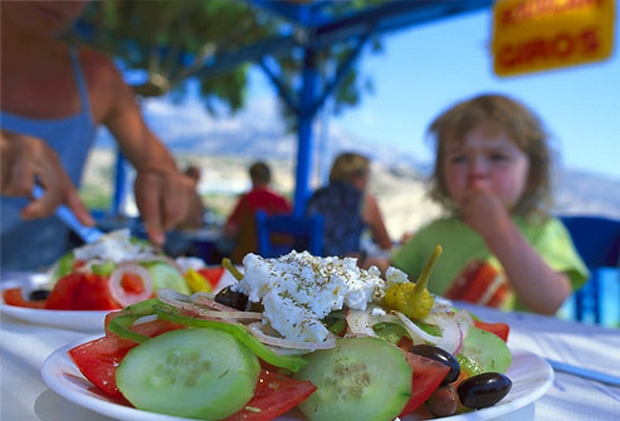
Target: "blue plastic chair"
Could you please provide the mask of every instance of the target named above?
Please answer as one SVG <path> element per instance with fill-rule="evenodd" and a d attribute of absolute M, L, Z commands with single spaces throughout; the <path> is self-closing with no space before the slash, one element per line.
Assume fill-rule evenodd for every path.
<path fill-rule="evenodd" d="M 601 323 L 600 286 L 600 270 L 604 268 L 620 268 L 620 221 L 608 218 L 595 216 L 561 216 L 560 218 L 569 232 L 576 248 L 591 273 L 591 277 L 584 287 L 579 290 L 574 294 L 575 306 L 575 320 L 585 321 L 590 307 L 596 323 Z"/>
<path fill-rule="evenodd" d="M 300 251 L 306 250 L 313 255 L 318 256 L 322 256 L 323 245 L 324 241 L 324 223 L 323 218 L 320 214 L 316 214 L 306 217 L 299 217 L 292 214 L 280 214 L 268 216 L 264 211 L 260 210 L 256 212 L 256 222 L 258 246 L 258 254 L 266 258 L 272 258 L 281 256 L 288 253 L 293 250 Z M 281 240 L 285 241 L 275 241 L 274 235 L 279 235 Z"/>

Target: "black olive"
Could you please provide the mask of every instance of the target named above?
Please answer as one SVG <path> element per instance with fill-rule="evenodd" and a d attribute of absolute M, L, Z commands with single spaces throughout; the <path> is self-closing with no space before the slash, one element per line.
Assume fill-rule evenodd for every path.
<path fill-rule="evenodd" d="M 248 296 L 240 292 L 232 290 L 231 286 L 227 286 L 217 293 L 215 297 L 215 301 L 221 304 L 240 310 L 244 311 L 247 309 L 248 301 Z"/>
<path fill-rule="evenodd" d="M 460 365 L 454 356 L 441 348 L 431 345 L 422 344 L 418 345 L 415 345 L 409 350 L 413 353 L 442 363 L 450 368 L 450 369 L 441 384 L 446 385 L 455 381 L 458 377 L 460 373 Z"/>
<path fill-rule="evenodd" d="M 28 295 L 28 299 L 32 301 L 38 301 L 45 300 L 49 296 L 50 292 L 49 290 L 44 290 L 40 289 L 42 290 L 35 290 L 31 291 Z"/>
<path fill-rule="evenodd" d="M 460 383 L 457 389 L 460 401 L 464 406 L 475 409 L 485 408 L 495 404 L 505 397 L 511 389 L 512 385 L 512 381 L 507 377 L 501 373 L 487 372 L 469 378 Z"/>

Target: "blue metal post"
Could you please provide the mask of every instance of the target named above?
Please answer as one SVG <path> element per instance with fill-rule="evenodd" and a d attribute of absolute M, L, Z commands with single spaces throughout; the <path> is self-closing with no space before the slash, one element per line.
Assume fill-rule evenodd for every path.
<path fill-rule="evenodd" d="M 126 160 L 122 154 L 119 149 L 117 153 L 116 165 L 115 170 L 115 182 L 113 196 L 113 200 L 111 208 L 112 214 L 114 216 L 118 216 L 121 212 L 121 208 L 126 195 L 126 187 L 127 171 L 125 165 Z"/>
<path fill-rule="evenodd" d="M 294 200 L 294 214 L 298 216 L 303 216 L 305 212 L 305 205 L 310 192 L 310 175 L 312 171 L 312 160 L 313 156 L 312 137 L 312 125 L 316 112 L 314 105 L 316 85 L 319 76 L 314 63 L 314 51 L 307 47 L 304 52 L 304 67 L 302 75 L 302 85 L 298 119 L 298 143 L 296 177 L 296 182 Z"/>

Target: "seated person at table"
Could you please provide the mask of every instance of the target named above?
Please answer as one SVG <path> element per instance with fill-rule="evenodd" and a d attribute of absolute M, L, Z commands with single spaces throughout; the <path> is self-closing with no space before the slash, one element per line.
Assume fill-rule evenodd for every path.
<path fill-rule="evenodd" d="M 186 169 L 184 173 L 187 176 L 193 181 L 195 194 L 192 197 L 191 203 L 185 219 L 178 223 L 177 228 L 182 229 L 195 229 L 203 227 L 205 223 L 204 219 L 206 210 L 203 200 L 198 191 L 198 187 L 201 177 L 201 169 L 195 165 L 189 165 Z"/>
<path fill-rule="evenodd" d="M 335 160 L 330 171 L 329 184 L 316 190 L 306 205 L 306 214 L 320 213 L 323 217 L 325 226 L 324 241 L 324 256 L 358 256 L 362 254 L 361 236 L 368 227 L 376 244 L 383 250 L 391 249 L 392 243 L 385 226 L 381 211 L 375 197 L 368 190 L 370 175 L 370 160 L 365 156 L 355 153 L 342 153 Z"/>
<path fill-rule="evenodd" d="M 403 270 L 413 279 L 417 277 L 436 246 L 441 244 L 443 251 L 434 268 L 428 287 L 431 292 L 453 299 L 506 309 L 515 309 L 554 315 L 570 294 L 585 283 L 588 272 L 573 245 L 569 234 L 561 222 L 545 210 L 550 197 L 551 156 L 542 122 L 525 106 L 507 97 L 499 95 L 482 95 L 457 104 L 438 117 L 430 126 L 429 133 L 434 136 L 437 151 L 434 172 L 431 178 L 431 197 L 444 206 L 448 215 L 425 226 L 404 244 L 393 252 L 389 261 L 376 259 L 365 263 L 366 267 L 373 263 L 384 271 L 389 264 Z"/>
<path fill-rule="evenodd" d="M 224 226 L 224 237 L 234 242 L 230 258 L 233 263 L 240 264 L 247 253 L 257 253 L 257 243 L 255 213 L 259 210 L 264 210 L 267 215 L 271 215 L 292 212 L 292 207 L 289 201 L 271 187 L 272 176 L 270 167 L 265 162 L 256 162 L 250 166 L 249 173 L 252 185 L 252 189 L 241 196 L 227 220 Z"/>
<path fill-rule="evenodd" d="M 205 218 L 207 210 L 204 204 L 203 200 L 198 191 L 198 186 L 201 176 L 201 168 L 192 164 L 186 167 L 184 174 L 190 178 L 194 184 L 194 194 L 192 195 L 189 208 L 185 218 L 177 224 L 176 229 L 167 233 L 166 240 L 163 250 L 167 254 L 174 257 L 183 256 L 196 256 L 208 260 L 207 256 L 201 255 L 200 251 L 201 247 L 197 244 L 197 240 L 192 233 L 205 226 Z"/>
<path fill-rule="evenodd" d="M 77 193 L 85 162 L 99 126 L 104 125 L 110 130 L 124 155 L 136 170 L 135 191 L 136 202 L 150 240 L 157 245 L 163 245 L 166 233 L 185 217 L 194 186 L 190 179 L 178 171 L 172 155 L 146 125 L 134 94 L 110 59 L 95 51 L 69 45 L 59 37 L 79 15 L 88 1 L 1 1 L 0 72 L 2 89 L 0 125 L 1 169 L 1 258 L 2 270 L 26 271 L 43 269 L 54 263 L 69 247 L 69 229 L 52 214 L 60 204 L 66 205 L 84 225 L 93 225 L 95 221 Z M 36 182 L 46 191 L 40 198 L 34 199 L 31 193 Z"/>

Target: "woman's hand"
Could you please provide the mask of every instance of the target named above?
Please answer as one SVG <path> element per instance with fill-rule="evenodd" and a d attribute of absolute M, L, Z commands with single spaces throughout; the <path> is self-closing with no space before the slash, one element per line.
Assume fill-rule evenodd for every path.
<path fill-rule="evenodd" d="M 1 195 L 12 197 L 30 197 L 32 201 L 22 209 L 21 214 L 22 219 L 36 219 L 51 216 L 59 205 L 64 204 L 73 211 L 79 221 L 86 225 L 94 225 L 94 220 L 88 209 L 79 198 L 78 192 L 63 167 L 57 154 L 43 141 L 35 137 L 9 132 L 2 130 L 0 137 L 2 166 L 1 173 Z M 34 198 L 31 193 L 36 182 L 44 189 L 44 194 L 39 198 Z"/>
<path fill-rule="evenodd" d="M 179 172 L 172 170 L 165 171 L 150 169 L 145 169 L 137 172 L 134 186 L 136 202 L 150 240 L 157 245 L 162 245 L 165 241 L 165 231 L 172 229 L 178 224 L 186 219 L 187 215 L 190 211 L 192 201 L 195 194 L 195 183 L 191 178 Z"/>

